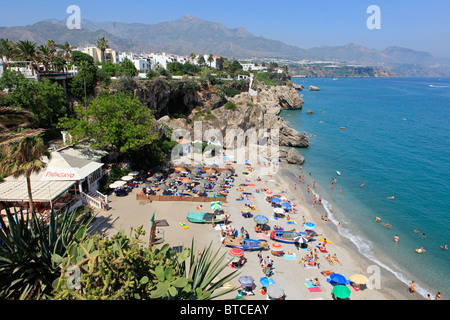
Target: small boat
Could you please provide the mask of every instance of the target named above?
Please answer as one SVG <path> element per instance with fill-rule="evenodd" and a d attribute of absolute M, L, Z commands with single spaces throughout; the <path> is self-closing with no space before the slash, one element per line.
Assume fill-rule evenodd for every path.
<path fill-rule="evenodd" d="M 187 220 L 193 223 L 212 223 L 214 217 L 214 223 L 221 223 L 224 221 L 225 215 L 221 214 L 222 215 L 217 215 L 213 213 L 203 212 L 188 212 L 187 216 Z"/>
<path fill-rule="evenodd" d="M 238 248 L 244 251 L 250 251 L 267 250 L 269 247 L 268 242 L 265 240 L 248 239 L 240 237 L 236 237 L 226 236 L 224 242 L 222 243 L 226 245 L 226 246 L 234 248 Z"/>
<path fill-rule="evenodd" d="M 336 171 L 336 173 L 340 176 L 341 176 L 341 172 L 340 171 Z"/>
<path fill-rule="evenodd" d="M 292 244 L 305 242 L 305 238 L 301 236 L 299 232 L 292 231 L 278 230 L 273 230 L 270 235 L 270 238 L 273 240 L 285 243 L 290 243 Z"/>

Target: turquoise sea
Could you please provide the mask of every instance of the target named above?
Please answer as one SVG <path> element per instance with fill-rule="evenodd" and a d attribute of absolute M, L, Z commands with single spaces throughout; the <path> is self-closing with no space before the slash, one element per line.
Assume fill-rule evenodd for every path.
<path fill-rule="evenodd" d="M 330 214 L 335 224 L 341 223 L 340 233 L 353 241 L 363 255 L 394 273 L 406 285 L 412 280 L 416 281 L 418 293 L 424 296 L 429 293 L 433 299 L 438 290 L 443 299 L 450 299 L 450 251 L 439 248 L 444 244 L 450 245 L 450 78 L 294 78 L 294 83 L 303 84 L 305 89 L 299 93 L 305 100 L 302 110 L 284 110 L 281 115 L 294 128 L 310 136 L 310 147 L 298 149 L 305 157 L 303 172 L 311 175 L 317 186 L 315 192 L 322 196 L 327 209 L 334 207 Z M 308 91 L 310 84 L 319 87 L 322 91 L 314 92 Z M 414 251 L 422 246 L 427 252 L 419 254 Z M 331 186 L 332 177 L 338 179 L 332 191 Z M 401 238 L 396 245 L 393 239 L 396 234 Z M 382 225 L 387 222 L 393 227 L 389 230 Z M 382 222 L 375 222 L 375 217 L 380 217 Z M 307 115 L 307 110 L 313 111 L 312 115 Z"/>

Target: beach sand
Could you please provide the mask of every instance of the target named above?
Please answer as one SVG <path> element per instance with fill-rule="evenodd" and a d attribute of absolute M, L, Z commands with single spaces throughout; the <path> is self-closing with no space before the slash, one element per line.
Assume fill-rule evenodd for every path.
<path fill-rule="evenodd" d="M 324 259 L 325 253 L 318 253 L 320 268 L 305 269 L 298 261 L 307 254 L 306 249 L 298 249 L 292 244 L 282 244 L 285 251 L 292 251 L 296 256 L 296 260 L 287 260 L 282 257 L 273 256 L 269 251 L 263 251 L 263 257 L 269 256 L 273 259 L 274 273 L 271 278 L 284 289 L 287 300 L 332 299 L 332 286 L 320 272 L 327 270 L 342 274 L 347 278 L 356 273 L 372 276 L 367 271 L 372 262 L 364 258 L 350 240 L 340 235 L 334 222 L 320 220 L 325 211 L 321 205 L 312 206 L 312 193 L 307 193 L 306 187 L 310 180 L 305 174 L 305 184 L 299 183 L 298 178 L 287 169 L 287 164 L 282 162 L 279 172 L 272 177 L 261 176 L 262 181 L 256 181 L 258 173 L 242 174 L 243 165 L 235 165 L 237 176 L 223 207 L 225 213 L 230 215 L 231 225 L 240 232 L 241 226 L 247 230 L 251 239 L 256 239 L 254 229 L 255 223 L 252 218 L 244 218 L 240 210 L 243 206 L 242 201 L 235 201 L 243 193 L 236 190 L 240 183 L 250 183 L 242 179 L 249 179 L 255 186 L 245 186 L 246 192 L 252 193 L 257 211 L 252 211 L 253 215 L 264 215 L 269 218 L 269 226 L 279 225 L 287 230 L 305 231 L 302 225 L 303 215 L 307 221 L 316 223 L 316 232 L 333 242 L 327 246 L 329 254 L 336 254 L 341 264 L 331 265 Z M 155 211 L 155 220 L 165 220 L 168 225 L 157 228 L 164 237 L 164 243 L 168 243 L 171 247 L 182 246 L 190 247 L 194 238 L 196 250 L 200 251 L 211 243 L 213 248 L 227 254 L 230 249 L 220 242 L 220 232 L 208 224 L 197 224 L 188 222 L 186 218 L 188 212 L 195 212 L 197 204 L 202 204 L 207 210 L 210 203 L 184 202 L 151 202 L 137 200 L 135 195 L 142 190 L 136 187 L 127 197 L 110 196 L 110 209 L 106 211 L 99 211 L 93 231 L 104 232 L 111 235 L 122 229 L 129 234 L 131 227 L 136 228 L 142 225 L 146 231 L 146 243 L 150 234 L 151 218 Z M 351 300 L 392 300 L 419 299 L 419 297 L 410 295 L 405 284 L 396 279 L 389 271 L 381 270 L 380 289 L 367 289 L 356 291 L 351 286 Z M 231 281 L 232 285 L 239 286 L 238 280 L 240 276 L 252 276 L 255 281 L 254 296 L 245 296 L 244 300 L 265 300 L 267 296 L 260 293 L 261 286 L 259 280 L 264 275 L 257 256 L 257 251 L 245 251 L 247 262 L 239 271 L 239 275 Z M 256 193 L 255 189 L 266 188 L 276 193 L 284 192 L 286 198 L 296 205 L 298 212 L 289 216 L 297 224 L 287 224 L 286 218 L 273 220 L 273 207 L 265 200 L 266 192 Z M 310 292 L 305 284 L 314 278 L 320 279 L 322 292 Z M 239 292 L 232 292 L 219 299 L 233 299 Z M 227 266 L 223 272 L 225 274 L 235 270 Z M 183 229 L 179 223 L 185 223 L 189 229 Z M 314 248 L 318 241 L 308 243 Z M 268 237 L 269 244 L 274 242 Z M 253 165 L 253 169 L 258 169 L 257 165 Z M 294 183 L 298 187 L 294 191 Z"/>

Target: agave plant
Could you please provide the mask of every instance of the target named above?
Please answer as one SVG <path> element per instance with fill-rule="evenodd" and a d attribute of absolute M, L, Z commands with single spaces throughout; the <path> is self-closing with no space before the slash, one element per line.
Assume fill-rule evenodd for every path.
<path fill-rule="evenodd" d="M 52 262 L 51 255 L 55 253 L 65 256 L 66 248 L 73 240 L 75 234 L 80 227 L 89 225 L 94 217 L 79 222 L 75 221 L 76 215 L 76 210 L 69 213 L 67 210 L 60 220 L 52 209 L 51 211 L 48 225 L 44 226 L 39 220 L 35 213 L 27 214 L 23 214 L 22 210 L 13 213 L 5 207 L 8 226 L 0 219 L 1 226 L 0 235 L 0 298 L 7 299 L 46 299 L 51 295 L 52 283 L 59 275 L 59 267 Z"/>
<path fill-rule="evenodd" d="M 186 275 L 187 278 L 192 281 L 191 286 L 192 295 L 188 298 L 203 300 L 217 298 L 228 293 L 236 290 L 236 287 L 231 287 L 225 290 L 215 291 L 220 288 L 227 282 L 235 278 L 238 274 L 236 270 L 228 274 L 216 281 L 221 273 L 228 265 L 228 261 L 225 261 L 226 257 L 226 252 L 219 256 L 221 250 L 212 251 L 212 241 L 198 256 L 196 252 L 194 240 L 192 240 L 189 263 L 188 268 L 185 269 Z"/>

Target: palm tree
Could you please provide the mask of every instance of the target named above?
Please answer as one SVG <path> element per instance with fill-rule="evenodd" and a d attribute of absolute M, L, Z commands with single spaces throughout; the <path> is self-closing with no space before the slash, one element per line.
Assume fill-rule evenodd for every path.
<path fill-rule="evenodd" d="M 97 47 L 102 53 L 102 58 L 101 56 L 102 62 L 103 65 L 105 62 L 105 52 L 108 47 L 109 49 L 108 41 L 103 37 L 102 37 L 97 40 Z"/>
<path fill-rule="evenodd" d="M 46 71 L 48 71 L 51 63 L 52 63 L 54 57 L 50 47 L 49 47 L 46 45 L 42 45 L 37 48 L 38 52 L 37 56 L 44 66 Z"/>
<path fill-rule="evenodd" d="M 56 44 L 56 47 L 60 49 L 62 49 L 57 53 L 61 56 L 67 61 L 69 61 L 71 57 L 72 48 L 73 49 L 77 47 L 70 45 L 67 41 L 63 44 Z"/>
<path fill-rule="evenodd" d="M 6 61 L 12 61 L 17 54 L 17 50 L 16 50 L 14 42 L 11 40 L 2 38 L 1 40 L 0 38 L 0 58 L 4 57 Z M 6 68 L 8 67 L 8 63 L 4 61 L 4 67 Z"/>
<path fill-rule="evenodd" d="M 209 62 L 211 68 L 211 65 L 214 60 L 214 58 L 212 54 L 211 53 L 208 57 L 207 61 Z"/>
<path fill-rule="evenodd" d="M 16 43 L 17 55 L 17 56 L 20 60 L 30 62 L 33 69 L 34 71 L 36 68 L 35 64 L 36 62 L 38 57 L 37 48 L 37 43 L 28 40 L 24 41 L 21 40 Z"/>
<path fill-rule="evenodd" d="M 194 61 L 196 58 L 196 54 L 195 53 L 191 53 L 190 56 L 191 62 L 194 63 Z"/>
<path fill-rule="evenodd" d="M 29 203 L 29 213 L 33 214 L 35 213 L 32 195 L 31 184 L 31 175 L 34 173 L 39 173 L 47 164 L 40 159 L 44 156 L 50 158 L 50 154 L 42 139 L 41 135 L 32 135 L 34 136 L 29 136 L 22 139 L 16 143 L 3 146 L 1 161 L 1 167 L 0 172 L 3 174 L 12 174 L 16 179 L 24 174 L 26 178 Z"/>
<path fill-rule="evenodd" d="M 16 142 L 19 140 L 29 136 L 31 136 L 42 133 L 45 130 L 41 129 L 32 129 L 22 130 L 37 123 L 37 119 L 32 112 L 21 108 L 1 106 L 0 109 L 0 147 Z"/>

